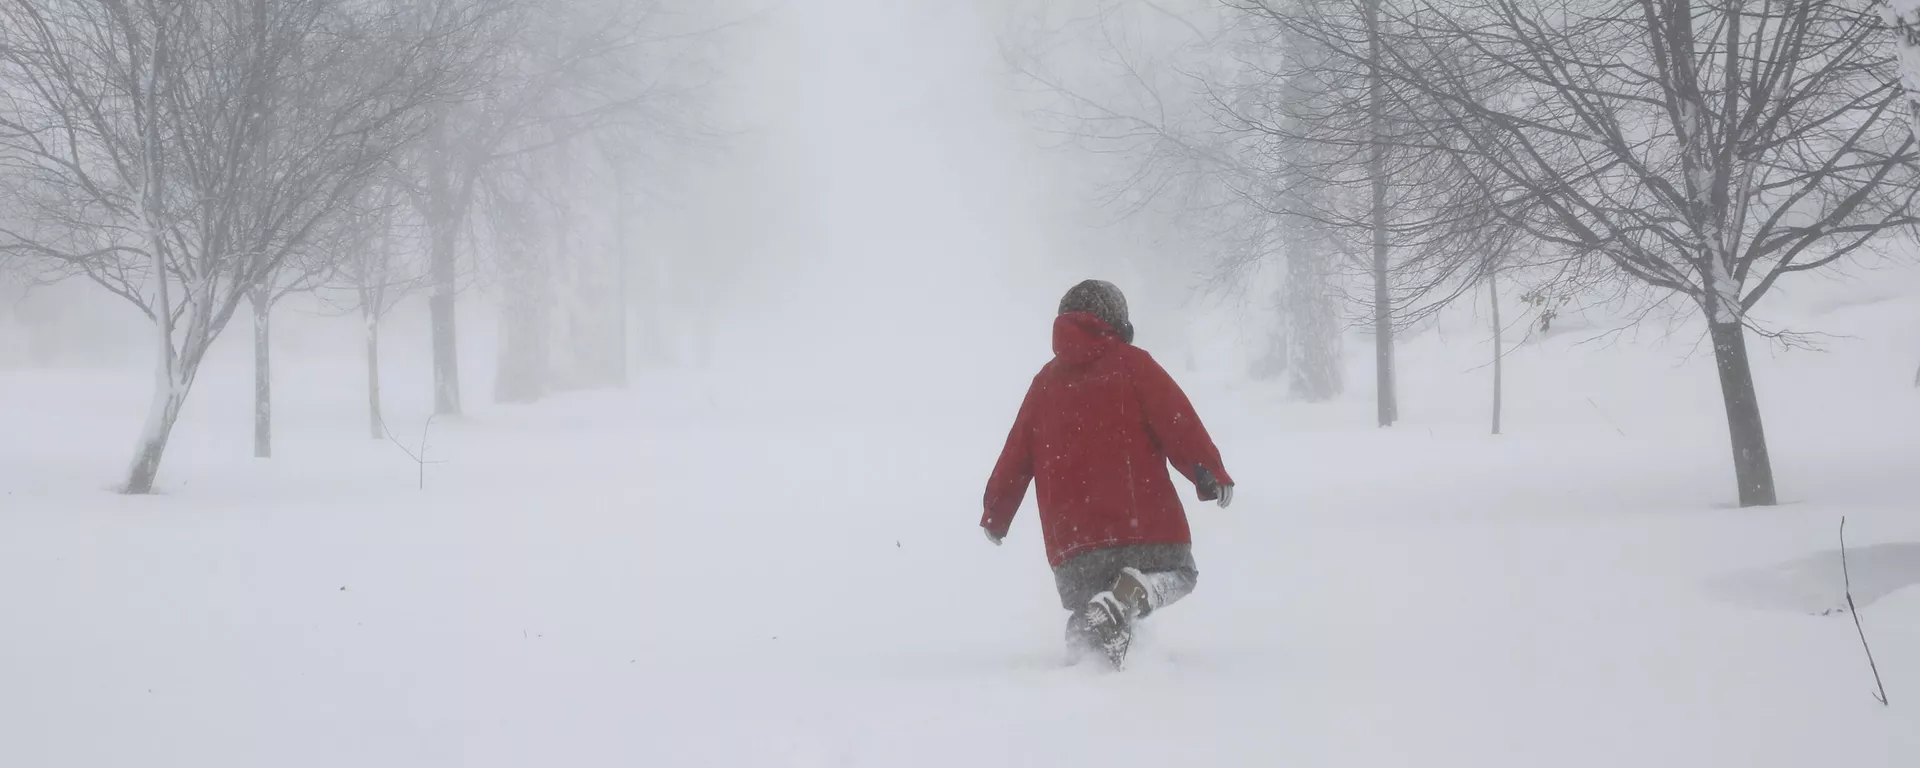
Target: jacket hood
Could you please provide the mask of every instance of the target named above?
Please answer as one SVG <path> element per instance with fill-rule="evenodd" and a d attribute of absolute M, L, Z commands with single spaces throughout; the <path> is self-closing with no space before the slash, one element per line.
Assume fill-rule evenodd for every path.
<path fill-rule="evenodd" d="M 1111 325 L 1090 313 L 1082 312 L 1070 312 L 1057 316 L 1054 323 L 1052 341 L 1053 351 L 1057 359 L 1070 364 L 1080 364 L 1096 360 L 1124 343 L 1120 335 Z"/>

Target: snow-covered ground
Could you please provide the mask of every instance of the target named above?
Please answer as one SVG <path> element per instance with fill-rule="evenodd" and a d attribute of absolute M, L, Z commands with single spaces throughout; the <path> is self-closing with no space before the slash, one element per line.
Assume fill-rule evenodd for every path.
<path fill-rule="evenodd" d="M 1738 510 L 1712 362 L 1684 327 L 1579 344 L 1605 325 L 1531 342 L 1508 358 L 1506 436 L 1486 435 L 1487 336 L 1464 309 L 1400 347 L 1404 423 L 1373 429 L 1366 338 L 1352 340 L 1348 398 L 1326 405 L 1290 404 L 1221 351 L 1264 335 L 1254 318 L 1172 317 L 1193 259 L 1125 230 L 1081 231 L 1067 215 L 1081 207 L 1033 156 L 1035 138 L 1006 114 L 997 43 L 959 3 L 868 1 L 807 4 L 741 56 L 757 68 L 768 130 L 746 136 L 708 182 L 706 246 L 657 246 L 685 270 L 644 307 L 689 328 L 723 325 L 712 369 L 641 375 L 630 392 L 573 394 L 531 407 L 488 407 L 486 306 L 463 328 L 470 416 L 431 427 L 425 490 L 401 449 L 368 437 L 353 320 L 314 321 L 332 341 L 303 338 L 300 323 L 276 318 L 276 459 L 252 460 L 247 328 L 231 327 L 191 398 L 151 498 L 114 495 L 150 394 L 144 368 L 0 369 L 0 768 L 425 768 L 641 766 L 1142 766 L 1327 766 L 1869 768 L 1920 762 L 1920 390 L 1920 281 L 1870 272 L 1844 284 L 1788 281 L 1761 306 L 1767 319 L 1837 334 L 1829 352 L 1776 355 L 1754 340 L 1760 393 L 1784 505 Z M 1115 279 L 1130 293 L 1142 339 L 1187 387 L 1241 484 L 1230 510 L 1190 503 L 1201 575 L 1197 593 L 1150 621 L 1124 674 L 1060 665 L 1062 621 L 1030 504 L 1001 548 L 976 531 L 982 487 L 1029 376 L 1046 357 L 1048 309 L 1065 287 L 1087 275 Z M 392 319 L 385 404 L 400 439 L 418 440 L 430 393 L 411 314 Z M 1841 594 L 1835 528 L 1847 516 L 1854 591 L 1893 705 L 1882 708 Z M 130 311 L 114 331 L 147 338 Z"/>
<path fill-rule="evenodd" d="M 1152 620 L 1127 672 L 1061 666 L 1060 623 L 1030 504 L 1005 547 L 991 548 L 975 531 L 980 490 L 1028 371 L 925 355 L 836 377 L 835 363 L 644 376 L 631 393 L 583 394 L 434 425 L 424 492 L 399 449 L 367 438 L 352 357 L 292 359 L 280 371 L 279 457 L 250 460 L 245 357 L 226 356 L 203 376 L 153 498 L 112 495 L 146 396 L 138 371 L 0 372 L 0 766 L 133 766 L 1147 766 L 1911 766 L 1920 760 L 1920 495 L 1920 395 L 1909 386 L 1919 340 L 1913 303 L 1892 301 L 1819 314 L 1821 328 L 1860 335 L 1823 354 L 1757 355 L 1785 506 L 1736 510 L 1710 363 L 1677 341 L 1575 347 L 1576 334 L 1529 345 L 1510 358 L 1508 436 L 1484 435 L 1484 341 L 1460 328 L 1415 339 L 1403 350 L 1407 422 L 1389 431 L 1370 428 L 1365 368 L 1345 402 L 1297 406 L 1215 368 L 1174 372 L 1186 382 L 1242 486 L 1231 510 L 1192 504 L 1202 582 L 1193 597 Z M 1893 706 L 1878 706 L 1858 636 L 1841 606 L 1835 527 L 1847 515 L 1855 591 Z M 391 413 L 404 440 L 416 439 L 424 410 L 422 371 L 390 375 Z M 1037 365 L 1046 343 L 1040 326 L 1015 354 Z"/>

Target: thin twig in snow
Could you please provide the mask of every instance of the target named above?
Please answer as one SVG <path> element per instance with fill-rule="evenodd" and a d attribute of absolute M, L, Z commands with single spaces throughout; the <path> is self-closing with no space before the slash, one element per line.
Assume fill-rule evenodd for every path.
<path fill-rule="evenodd" d="M 1884 706 L 1888 706 L 1888 698 L 1869 645 L 1851 593 L 1850 576 L 1847 561 L 1847 552 L 1844 534 L 1846 518 L 1842 515 L 1839 531 L 1841 560 L 1843 568 L 1843 581 L 1846 601 L 1849 612 L 1852 616 L 1865 651 L 1877 688 L 1874 698 Z"/>
<path fill-rule="evenodd" d="M 1607 425 L 1615 429 L 1622 437 L 1627 437 L 1626 433 L 1611 421 L 1606 414 L 1591 397 L 1587 397 L 1587 401 L 1593 407 L 1596 412 Z"/>
<path fill-rule="evenodd" d="M 437 414 L 429 416 L 423 426 L 418 452 L 409 448 L 396 437 L 383 419 L 381 419 L 381 426 L 390 441 L 418 465 L 418 486 L 420 490 L 424 490 L 424 477 L 425 467 L 430 464 L 441 464 L 445 461 L 429 461 L 425 458 L 430 428 Z"/>

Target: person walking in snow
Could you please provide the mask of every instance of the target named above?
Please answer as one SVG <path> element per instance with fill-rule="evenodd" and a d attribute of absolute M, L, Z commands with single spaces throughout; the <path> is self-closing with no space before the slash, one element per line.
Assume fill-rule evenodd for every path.
<path fill-rule="evenodd" d="M 1062 606 L 1070 612 L 1065 639 L 1075 659 L 1101 651 L 1115 668 L 1122 666 L 1133 635 L 1134 623 L 1191 593 L 1198 582 L 1187 517 L 1167 467 L 1169 462 L 1197 488 L 1198 500 L 1230 505 L 1234 485 L 1209 434 L 1183 391 L 1147 352 L 1132 345 L 1134 334 L 1123 294 L 1112 283 L 1087 279 L 1062 297 L 1051 333 L 1054 356 L 1033 379 L 986 487 L 981 527 L 995 546 L 1003 541 L 1031 483 L 1035 485 L 1042 535 Z"/>

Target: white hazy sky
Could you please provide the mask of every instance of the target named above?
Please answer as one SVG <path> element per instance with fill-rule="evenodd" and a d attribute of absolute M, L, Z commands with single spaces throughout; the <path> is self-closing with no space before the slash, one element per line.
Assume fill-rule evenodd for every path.
<path fill-rule="evenodd" d="M 1087 228 L 1093 217 L 1083 189 L 1066 181 L 1072 156 L 1047 149 L 1014 106 L 990 5 L 906 0 L 793 0 L 761 20 L 742 36 L 728 85 L 730 119 L 745 127 L 718 169 L 705 179 L 700 227 L 715 270 L 731 289 L 720 356 L 768 362 L 768 355 L 791 354 L 793 364 L 846 364 L 884 352 L 895 370 L 939 371 L 957 356 L 975 366 L 1003 363 L 1023 368 L 1045 358 L 1052 304 L 1074 280 L 1099 275 L 1125 283 L 1119 232 Z"/>

